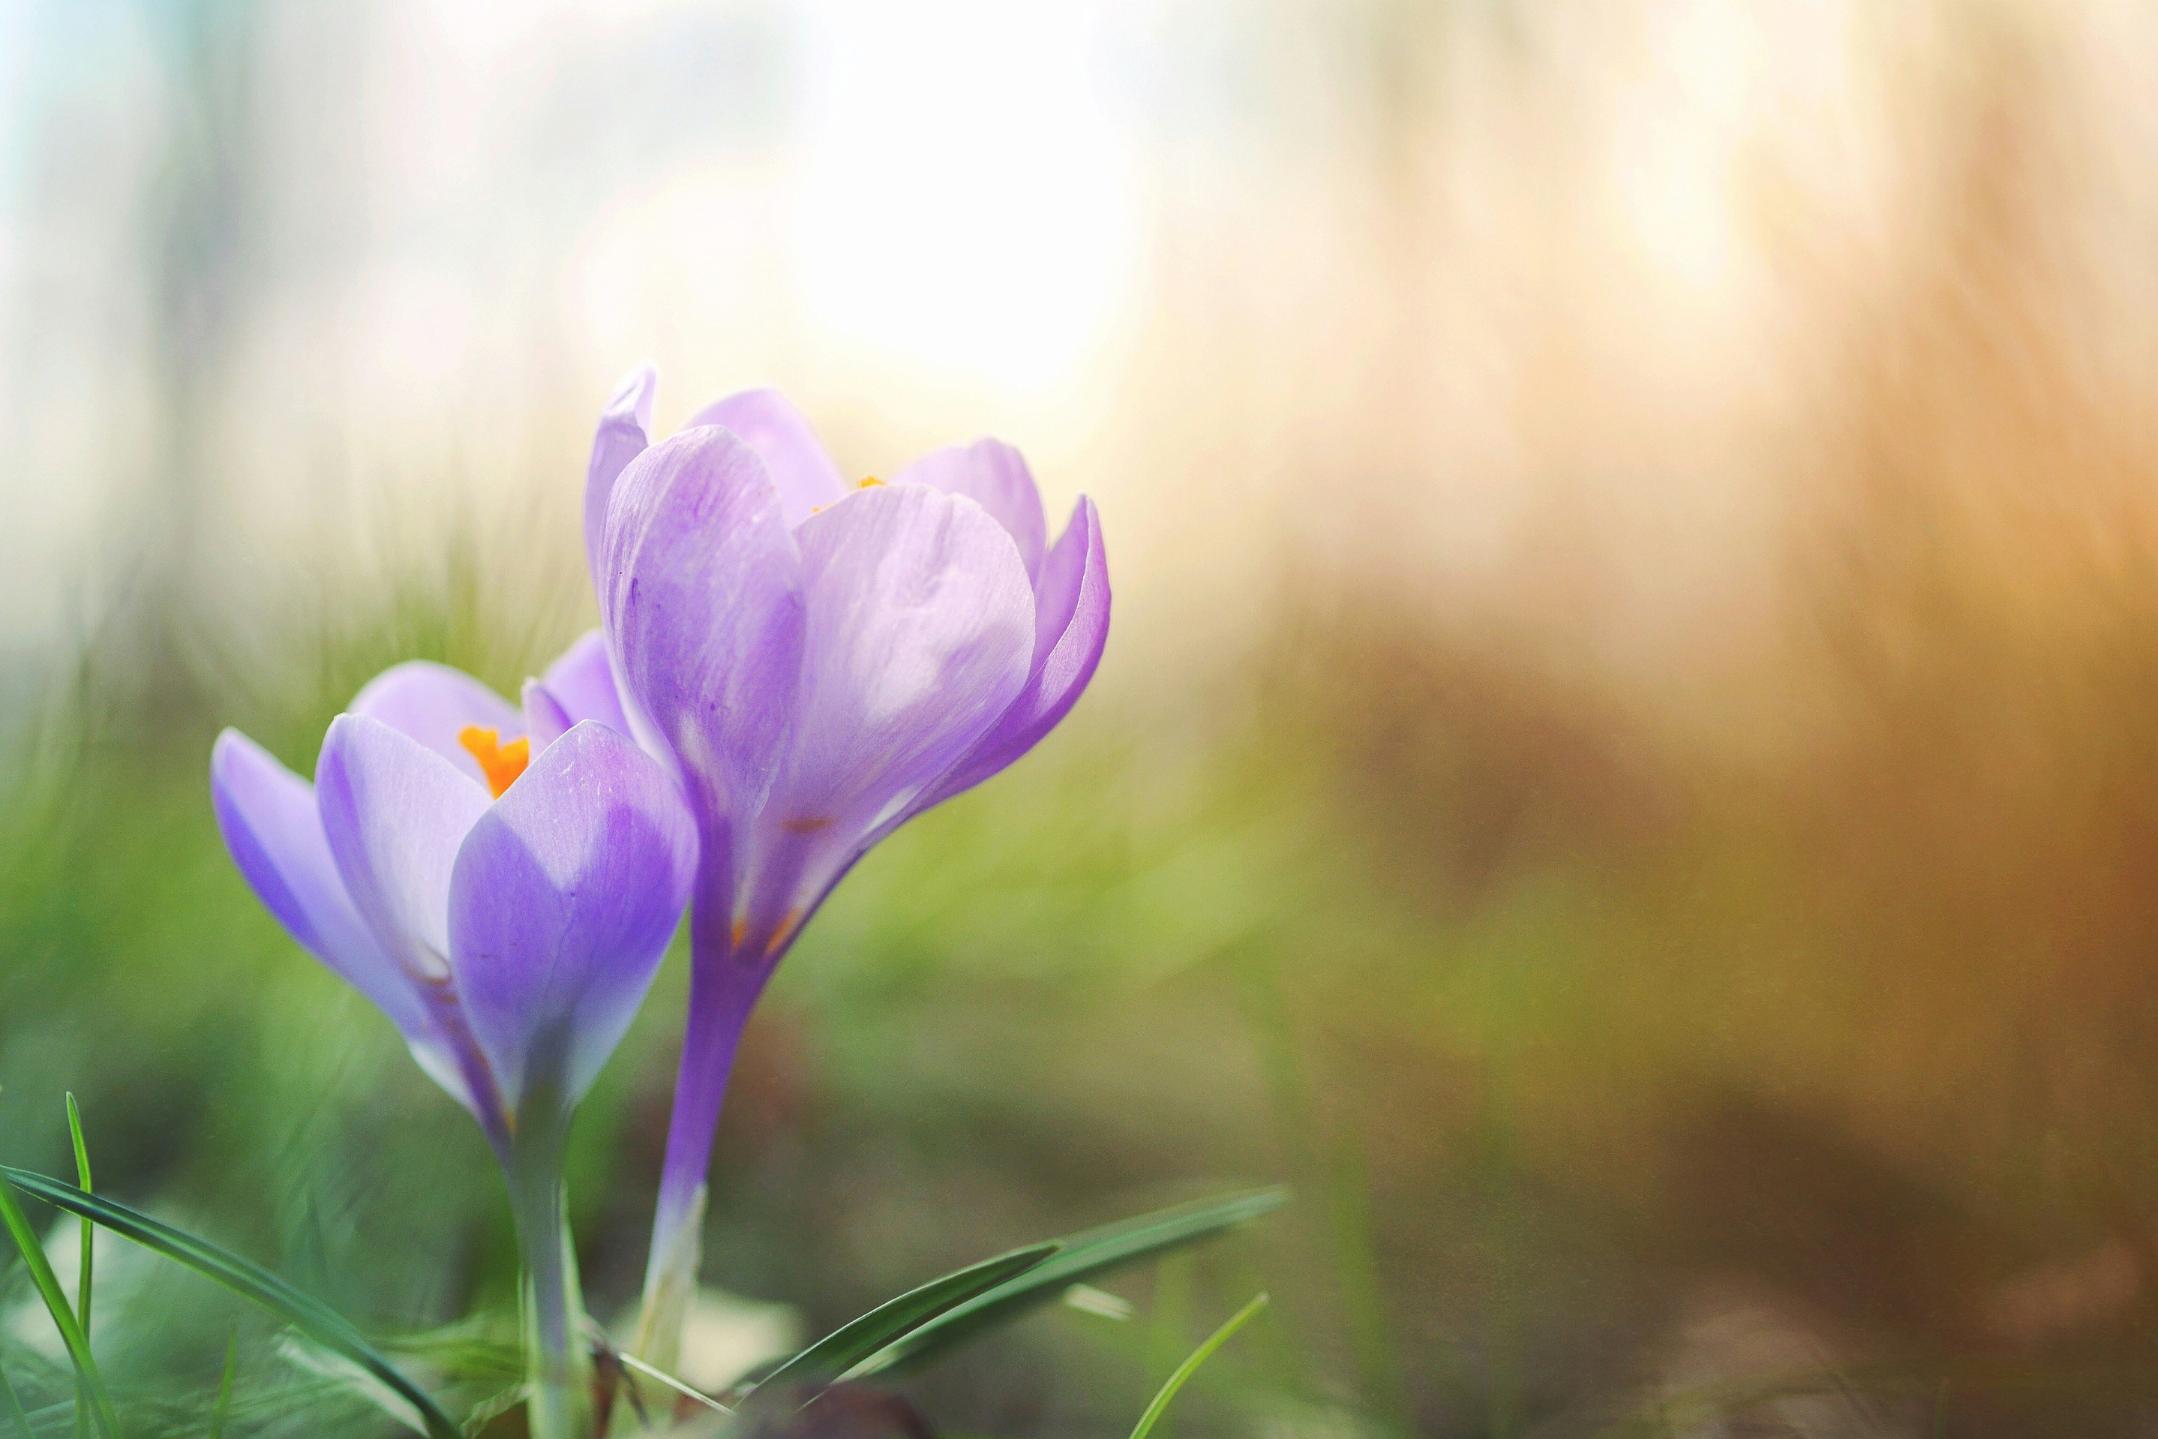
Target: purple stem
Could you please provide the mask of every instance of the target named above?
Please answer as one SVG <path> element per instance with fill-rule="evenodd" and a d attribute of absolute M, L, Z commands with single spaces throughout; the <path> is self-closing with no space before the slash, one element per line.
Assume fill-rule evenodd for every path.
<path fill-rule="evenodd" d="M 737 953 L 730 933 L 731 921 L 724 906 L 699 903 L 690 917 L 692 969 L 688 1016 L 664 1158 L 654 1225 L 654 1251 L 695 1213 L 697 1192 L 706 1180 L 717 1121 L 743 1029 L 774 965 L 757 952 Z"/>

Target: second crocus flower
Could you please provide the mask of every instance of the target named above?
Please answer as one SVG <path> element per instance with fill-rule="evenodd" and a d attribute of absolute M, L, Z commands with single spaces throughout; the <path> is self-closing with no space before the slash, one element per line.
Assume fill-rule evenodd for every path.
<path fill-rule="evenodd" d="M 411 663 L 384 673 L 330 724 L 311 785 L 235 730 L 221 735 L 212 758 L 213 804 L 231 854 L 257 894 L 293 937 L 385 1011 L 425 1070 L 473 1114 L 503 1167 L 512 1197 L 525 1273 L 531 1433 L 543 1439 L 589 1434 L 591 1396 L 576 1275 L 564 1210 L 562 1163 L 571 1114 L 627 1028 L 678 923 L 696 867 L 696 831 L 673 777 L 624 733 L 596 720 L 560 726 L 558 710 L 521 715 L 480 683 L 439 665 Z M 540 683 L 573 694 L 591 659 L 575 650 Z"/>

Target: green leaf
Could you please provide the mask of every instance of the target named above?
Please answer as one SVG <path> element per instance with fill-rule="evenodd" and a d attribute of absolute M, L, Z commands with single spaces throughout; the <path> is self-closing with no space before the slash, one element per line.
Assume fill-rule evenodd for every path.
<path fill-rule="evenodd" d="M 429 1396 L 374 1348 L 346 1318 L 262 1267 L 128 1207 L 33 1172 L 0 1165 L 0 1178 L 45 1202 L 76 1213 L 187 1266 L 284 1319 L 321 1345 L 350 1359 L 412 1405 L 433 1439 L 458 1439 L 459 1428 Z"/>
<path fill-rule="evenodd" d="M 1268 1295 L 1262 1292 L 1230 1318 L 1196 1348 L 1172 1373 L 1143 1413 L 1132 1432 L 1131 1439 L 1146 1439 L 1175 1396 L 1204 1362 L 1218 1350 L 1239 1330 L 1268 1305 Z"/>
<path fill-rule="evenodd" d="M 818 1390 L 850 1372 L 854 1367 L 958 1306 L 1042 1265 L 1058 1252 L 1056 1243 L 1042 1243 L 983 1260 L 929 1282 L 881 1304 L 788 1359 L 765 1376 L 744 1396 L 741 1407 L 747 1408 L 757 1394 L 784 1394 L 786 1386 L 813 1386 Z"/>
<path fill-rule="evenodd" d="M 92 1329 L 91 1304 L 94 1264 L 94 1224 L 89 1218 L 82 1218 L 78 1288 L 76 1308 L 78 1320 L 87 1341 Z M 65 1095 L 67 1117 L 78 1177 L 78 1186 L 86 1193 L 93 1189 L 92 1176 L 77 1100 L 71 1091 Z"/>
<path fill-rule="evenodd" d="M 875 1373 L 904 1365 L 911 1367 L 984 1328 L 1005 1322 L 1035 1306 L 1056 1299 L 1071 1285 L 1138 1260 L 1198 1242 L 1273 1211 L 1288 1200 L 1287 1190 L 1276 1187 L 1178 1206 L 1073 1234 L 1059 1242 L 1056 1255 L 1021 1275 L 934 1317 L 890 1344 L 866 1363 L 862 1373 Z"/>
<path fill-rule="evenodd" d="M 87 1345 L 92 1331 L 91 1309 L 94 1271 L 94 1223 L 84 1218 L 80 1223 L 78 1286 L 75 1309 Z M 92 1178 L 77 1100 L 70 1090 L 65 1096 L 67 1118 L 80 1186 L 86 1192 L 92 1189 Z M 79 1439 L 87 1439 L 89 1424 L 87 1392 L 80 1392 L 76 1415 L 76 1432 Z"/>
<path fill-rule="evenodd" d="M 100 1434 L 113 1439 L 119 1434 L 118 1421 L 100 1377 L 82 1329 L 70 1307 L 40 1243 L 14 1194 L 13 1172 L 0 1167 L 0 1217 L 24 1259 L 34 1283 L 49 1310 L 78 1375 L 84 1396 Z"/>

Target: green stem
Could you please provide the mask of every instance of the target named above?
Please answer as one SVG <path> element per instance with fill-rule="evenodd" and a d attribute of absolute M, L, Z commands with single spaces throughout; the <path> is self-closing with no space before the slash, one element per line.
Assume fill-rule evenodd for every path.
<path fill-rule="evenodd" d="M 563 1119 L 528 1112 L 511 1147 L 509 1178 L 522 1266 L 522 1301 L 528 1377 L 528 1430 L 533 1439 L 590 1439 L 594 1428 L 592 1376 L 573 1247 L 568 1224 L 562 1162 L 567 1126 Z"/>

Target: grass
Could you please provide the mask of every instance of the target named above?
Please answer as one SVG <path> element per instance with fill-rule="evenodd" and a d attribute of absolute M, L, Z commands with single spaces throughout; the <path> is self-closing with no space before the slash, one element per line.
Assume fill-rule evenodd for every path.
<path fill-rule="evenodd" d="M 1130 1439 L 1148 1439 L 1177 1395 L 1205 1362 L 1268 1305 L 1268 1296 L 1261 1292 L 1228 1319 L 1187 1356 L 1170 1375 L 1142 1413 L 1132 1431 Z"/>
<path fill-rule="evenodd" d="M 0 1172 L 0 1225 L 5 1227 L 25 1265 L 74 1366 L 81 1388 L 79 1404 L 102 1439 L 118 1439 L 121 1427 L 88 1342 L 82 1319 L 68 1302 L 42 1246 L 19 1203 L 11 1177 Z"/>

